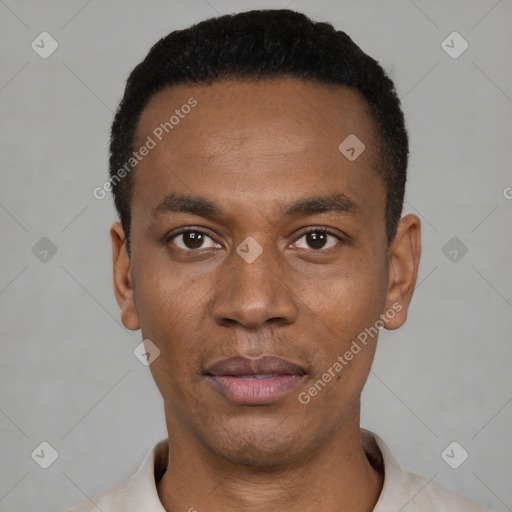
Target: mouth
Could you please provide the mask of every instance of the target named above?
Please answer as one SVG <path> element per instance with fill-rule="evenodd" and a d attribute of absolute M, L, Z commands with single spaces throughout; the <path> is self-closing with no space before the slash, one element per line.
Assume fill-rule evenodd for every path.
<path fill-rule="evenodd" d="M 256 359 L 250 359 L 242 356 L 238 356 L 218 362 L 206 369 L 205 376 L 215 389 L 232 402 L 245 405 L 262 405 L 274 403 L 282 399 L 296 388 L 306 376 L 305 370 L 299 366 L 282 358 L 271 356 L 266 356 Z"/>

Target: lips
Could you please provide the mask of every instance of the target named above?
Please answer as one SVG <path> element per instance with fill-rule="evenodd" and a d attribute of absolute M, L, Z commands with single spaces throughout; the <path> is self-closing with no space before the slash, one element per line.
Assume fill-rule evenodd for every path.
<path fill-rule="evenodd" d="M 242 376 L 287 375 L 303 375 L 306 373 L 301 367 L 282 358 L 271 356 L 266 356 L 256 359 L 251 359 L 241 356 L 231 357 L 214 364 L 206 369 L 207 375 Z"/>
<path fill-rule="evenodd" d="M 241 356 L 237 356 L 220 361 L 208 367 L 205 372 L 208 380 L 222 395 L 230 401 L 247 405 L 261 405 L 273 403 L 280 400 L 298 386 L 307 373 L 303 368 L 287 360 L 273 356 L 266 356 L 256 359 L 251 359 Z"/>

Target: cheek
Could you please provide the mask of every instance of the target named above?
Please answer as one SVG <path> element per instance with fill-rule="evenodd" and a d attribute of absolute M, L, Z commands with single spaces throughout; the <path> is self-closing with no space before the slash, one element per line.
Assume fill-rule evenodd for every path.
<path fill-rule="evenodd" d="M 201 326 L 204 322 L 204 310 L 199 307 L 205 299 L 205 288 L 199 281 L 195 282 L 190 275 L 184 276 L 176 266 L 171 267 L 168 262 L 157 261 L 147 258 L 134 265 L 134 291 L 135 303 L 140 323 L 142 336 L 156 344 L 160 351 L 159 357 L 150 367 L 158 386 L 164 385 L 168 388 L 190 381 L 188 372 L 196 363 L 201 342 L 199 335 Z"/>
<path fill-rule="evenodd" d="M 149 338 L 157 345 L 160 351 L 159 355 L 150 366 L 150 370 L 157 386 L 166 403 L 176 411 L 182 410 L 185 403 L 190 403 L 190 397 L 195 395 L 197 385 L 200 379 L 199 363 L 204 340 L 201 339 L 198 323 L 188 313 L 188 308 L 179 300 L 176 304 L 167 302 L 163 307 L 158 302 L 151 311 L 148 306 L 141 322 L 141 328 L 144 338 Z"/>
<path fill-rule="evenodd" d="M 313 395 L 321 389 L 322 398 L 316 402 L 319 407 L 333 407 L 342 402 L 348 404 L 354 402 L 360 394 L 371 368 L 375 352 L 380 323 L 378 324 L 384 306 L 387 287 L 387 269 L 386 260 L 380 253 L 380 257 L 354 258 L 353 262 L 339 267 L 336 272 L 322 276 L 321 280 L 308 280 L 304 282 L 304 296 L 308 297 L 308 318 L 304 323 L 310 338 L 316 338 L 317 358 L 311 380 L 312 385 L 317 384 L 315 389 L 310 389 Z M 328 382 L 324 388 L 320 381 Z"/>
<path fill-rule="evenodd" d="M 378 323 L 385 297 L 385 285 L 375 287 L 375 276 L 357 274 L 352 276 L 347 274 L 342 279 L 331 281 L 329 286 L 323 287 L 323 293 L 311 297 L 311 307 L 310 318 L 303 323 L 307 326 L 307 334 L 317 348 L 315 365 L 312 369 L 308 387 L 304 392 L 320 410 L 330 411 L 332 422 L 337 424 L 352 406 L 357 403 L 371 368 L 375 353 L 379 329 Z"/>
<path fill-rule="evenodd" d="M 313 323 L 316 317 L 318 322 L 342 339 L 357 335 L 360 331 L 374 323 L 378 318 L 384 306 L 388 282 L 386 261 L 382 254 L 378 257 L 371 255 L 367 257 L 356 257 L 351 260 L 342 261 L 339 265 L 322 272 L 304 274 L 301 278 L 302 283 L 296 288 L 300 290 L 297 294 L 300 303 L 302 302 Z"/>
<path fill-rule="evenodd" d="M 171 265 L 164 249 L 159 251 L 149 251 L 145 254 L 134 258 L 133 266 L 134 288 L 134 297 L 143 335 L 149 337 L 164 329 L 171 329 L 174 324 L 178 325 L 187 319 L 191 312 L 192 306 L 198 299 L 198 291 L 194 286 L 194 276 L 185 273 L 179 265 Z"/>

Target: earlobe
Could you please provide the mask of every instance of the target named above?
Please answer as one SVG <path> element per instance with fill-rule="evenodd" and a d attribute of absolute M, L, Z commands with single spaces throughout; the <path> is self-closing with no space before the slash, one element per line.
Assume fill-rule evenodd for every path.
<path fill-rule="evenodd" d="M 116 222 L 112 226 L 110 231 L 112 244 L 113 270 L 113 281 L 115 296 L 121 311 L 121 321 L 126 328 L 132 330 L 136 330 L 140 328 L 138 317 L 135 307 L 132 274 L 131 261 L 126 248 L 126 236 L 120 222 Z"/>
<path fill-rule="evenodd" d="M 405 216 L 400 220 L 395 238 L 389 249 L 389 278 L 385 312 L 384 327 L 390 330 L 397 329 L 406 322 L 408 308 L 412 298 L 416 282 L 421 252 L 421 226 L 420 219 L 415 215 L 410 214 Z"/>

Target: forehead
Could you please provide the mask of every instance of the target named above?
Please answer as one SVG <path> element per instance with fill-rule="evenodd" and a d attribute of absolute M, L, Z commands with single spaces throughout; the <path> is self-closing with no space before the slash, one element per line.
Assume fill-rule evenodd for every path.
<path fill-rule="evenodd" d="M 170 120 L 171 116 L 193 98 L 198 102 L 191 115 L 181 113 L 179 123 L 185 117 L 189 117 L 179 131 L 174 118 L 172 131 L 177 143 L 186 142 L 188 134 L 185 125 L 200 126 L 201 130 L 196 135 L 204 148 L 213 150 L 223 137 L 235 137 L 241 141 L 250 133 L 251 143 L 257 145 L 260 141 L 254 138 L 259 128 L 266 130 L 281 130 L 287 128 L 281 135 L 288 135 L 297 144 L 306 136 L 305 144 L 314 137 L 317 145 L 321 138 L 337 140 L 351 130 L 366 138 L 371 134 L 373 123 L 364 99 L 355 89 L 343 86 L 323 84 L 290 78 L 277 80 L 247 81 L 230 80 L 215 82 L 210 85 L 182 84 L 166 88 L 152 96 L 140 116 L 136 137 L 140 137 L 153 131 L 159 124 Z M 268 138 L 261 150 L 271 150 Z M 197 153 L 198 146 L 194 146 L 193 154 Z"/>
<path fill-rule="evenodd" d="M 360 192 L 369 191 L 368 183 L 379 179 L 373 169 L 376 160 L 372 121 L 365 102 L 357 91 L 350 88 L 291 79 L 254 82 L 226 81 L 205 85 L 182 84 L 162 90 L 151 98 L 140 117 L 134 147 L 138 148 L 151 138 L 156 145 L 136 167 L 132 197 L 136 200 L 155 203 L 159 196 L 175 192 L 222 195 L 223 191 L 230 191 L 226 199 L 243 196 L 245 201 L 275 201 L 295 198 L 315 186 L 317 192 L 328 191 L 338 184 L 344 194 L 352 194 L 355 200 Z M 340 143 L 353 135 L 364 144 L 365 150 L 355 161 L 350 161 L 339 149 Z"/>

